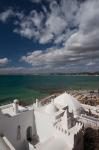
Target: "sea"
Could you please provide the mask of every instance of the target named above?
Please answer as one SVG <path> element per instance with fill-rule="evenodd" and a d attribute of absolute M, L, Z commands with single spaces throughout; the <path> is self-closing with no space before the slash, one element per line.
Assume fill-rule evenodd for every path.
<path fill-rule="evenodd" d="M 0 105 L 10 103 L 15 99 L 17 98 L 18 99 L 24 104 L 32 104 L 35 99 L 41 99 L 54 93 L 64 92 L 66 90 L 94 90 L 99 89 L 99 76 L 95 76 L 71 75 L 1 75 L 0 78 Z"/>

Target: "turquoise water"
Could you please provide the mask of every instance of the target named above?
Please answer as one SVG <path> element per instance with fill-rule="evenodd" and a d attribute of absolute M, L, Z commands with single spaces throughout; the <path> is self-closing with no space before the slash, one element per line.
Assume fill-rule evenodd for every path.
<path fill-rule="evenodd" d="M 30 75 L 32 76 L 26 75 L 28 76 L 22 75 L 24 76 L 20 75 L 13 76 L 10 75 L 6 76 L 0 76 L 0 104 L 2 104 L 10 102 L 15 98 L 17 98 L 26 103 L 27 104 L 31 103 L 32 102 L 37 98 L 42 98 L 46 96 L 55 92 L 63 91 L 67 89 L 77 89 L 75 90 L 82 89 L 98 89 L 99 87 L 99 76 L 65 76 L 56 75 L 58 76 L 52 75 Z"/>

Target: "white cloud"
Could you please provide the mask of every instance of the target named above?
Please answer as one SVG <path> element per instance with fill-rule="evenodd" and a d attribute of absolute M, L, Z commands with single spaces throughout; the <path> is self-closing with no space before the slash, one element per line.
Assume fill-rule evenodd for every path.
<path fill-rule="evenodd" d="M 54 37 L 55 36 L 51 33 L 47 31 L 46 32 L 46 33 L 42 34 L 40 37 L 39 41 L 41 44 L 45 44 L 49 42 L 51 42 Z M 48 32 L 49 33 L 47 33 L 47 32 Z"/>
<path fill-rule="evenodd" d="M 17 13 L 17 17 L 19 18 L 19 22 L 18 20 L 17 23 L 15 21 L 16 26 L 20 26 L 19 27 L 14 29 L 14 32 L 20 34 L 22 36 L 26 37 L 30 39 L 34 39 L 32 38 L 38 39 L 40 34 L 40 31 L 42 27 L 42 22 L 44 17 L 42 12 L 38 13 L 36 13 L 38 12 L 34 10 L 30 12 L 28 16 L 26 16 L 21 12 L 22 13 Z"/>
<path fill-rule="evenodd" d="M 51 13 L 49 13 L 47 14 L 47 18 L 45 24 L 44 23 L 44 28 L 41 33 L 40 39 L 39 42 L 45 44 L 43 43 L 48 43 L 50 41 L 57 39 L 57 36 L 61 35 L 66 29 L 67 25 L 67 22 L 64 16 L 61 12 L 60 7 L 57 3 L 56 1 L 52 1 L 50 4 L 50 7 Z"/>
<path fill-rule="evenodd" d="M 61 7 L 60 8 L 65 17 L 68 22 L 71 22 L 72 20 L 72 24 L 74 20 L 77 12 L 79 11 L 79 5 L 78 0 L 61 0 Z"/>
<path fill-rule="evenodd" d="M 49 32 L 55 34 L 56 35 L 60 34 L 66 29 L 67 23 L 64 17 L 60 15 L 60 16 L 53 14 L 51 14 L 48 18 L 45 24 L 45 25 Z"/>
<path fill-rule="evenodd" d="M 6 58 L 0 58 L 0 66 L 4 66 L 4 65 L 8 64 L 9 60 L 9 59 L 5 57 Z"/>
<path fill-rule="evenodd" d="M 78 7 L 77 2 L 78 1 L 70 1 L 72 0 L 68 1 L 67 6 L 71 4 L 69 3 L 72 2 L 70 7 L 69 8 L 72 16 L 68 16 L 68 13 L 66 13 L 68 9 L 65 10 L 65 2 L 62 1 L 61 6 L 57 6 L 59 5 L 55 2 L 54 2 L 50 4 L 51 12 L 52 13 L 48 14 L 47 19 L 45 23 L 45 29 L 42 37 L 40 40 L 41 43 L 46 43 L 49 41 L 54 40 L 54 43 L 58 44 L 63 42 L 63 46 L 62 48 L 58 48 L 54 47 L 50 49 L 46 49 L 44 52 L 41 50 L 36 51 L 37 56 L 34 52 L 28 55 L 22 57 L 21 60 L 38 67 L 42 66 L 42 68 L 45 66 L 50 67 L 52 70 L 58 67 L 61 68 L 64 64 L 69 70 L 68 65 L 69 65 L 72 71 L 74 66 L 75 70 L 75 71 L 79 70 L 80 66 L 82 66 L 82 71 L 86 70 L 87 71 L 88 69 L 91 70 L 93 65 L 95 66 L 94 71 L 96 67 L 97 68 L 95 65 L 98 61 L 95 58 L 99 56 L 99 26 L 97 20 L 98 18 L 99 13 L 97 0 L 93 1 L 86 1 Z M 72 30 L 68 29 L 70 24 L 69 23 L 71 22 L 78 27 L 78 29 L 74 29 Z M 63 13 L 65 14 L 64 17 L 61 13 L 60 7 L 64 9 Z M 94 63 L 90 62 L 94 57 Z M 76 14 L 74 17 L 74 12 L 76 12 Z M 59 17 L 62 15 L 63 18 Z M 60 22 L 60 19 L 64 19 L 62 20 Z M 74 7 L 73 9 L 73 5 L 74 3 Z M 88 9 L 91 8 L 90 10 Z M 70 65 L 73 64 L 75 65 Z M 78 70 L 77 68 L 78 65 Z"/>
<path fill-rule="evenodd" d="M 22 56 L 21 60 L 33 65 L 33 66 L 37 66 L 36 65 L 38 66 L 41 65 L 39 66 L 44 65 L 53 65 L 65 63 L 67 60 L 65 59 L 72 55 L 72 52 L 71 51 L 67 51 L 67 50 L 63 48 L 59 49 L 55 47 L 53 48 L 48 49 L 44 52 L 40 50 L 36 51 L 35 51 L 26 55 L 27 56 Z"/>
<path fill-rule="evenodd" d="M 99 14 L 99 1 L 95 0 L 94 1 L 90 0 L 87 1 L 81 5 L 80 9 L 77 14 L 76 18 L 78 23 L 79 23 L 79 29 L 76 33 L 72 35 L 66 44 L 69 44 L 69 47 L 67 48 L 72 48 L 79 47 L 80 50 L 82 47 L 85 48 L 85 49 L 90 47 L 90 48 L 94 50 L 95 47 L 99 47 L 99 20 L 98 22 Z"/>
<path fill-rule="evenodd" d="M 33 69 L 29 69 L 22 67 L 3 67 L 5 68 L 0 68 L 0 74 L 24 74 L 33 73 Z"/>
<path fill-rule="evenodd" d="M 15 15 L 12 9 L 9 9 L 1 13 L 0 14 L 0 21 L 2 21 L 4 23 L 11 17 Z"/>
<path fill-rule="evenodd" d="M 62 34 L 66 29 L 67 25 L 67 23 L 66 19 L 62 13 L 59 5 L 56 1 L 52 1 L 51 3 L 50 1 L 50 12 L 48 12 L 46 8 L 46 11 L 44 6 L 43 9 L 44 9 L 44 13 L 42 12 L 38 12 L 35 10 L 32 11 L 26 16 L 20 13 L 20 16 L 18 13 L 17 18 L 18 16 L 19 20 L 16 25 L 17 26 L 19 26 L 14 29 L 14 32 L 18 33 L 23 36 L 29 38 L 38 40 L 39 42 L 44 44 L 49 42 L 57 38 L 57 36 Z M 19 17 L 23 15 L 23 17 Z"/>
<path fill-rule="evenodd" d="M 95 62 L 90 62 L 85 65 L 90 66 L 96 65 L 95 64 Z"/>
<path fill-rule="evenodd" d="M 83 1 L 73 0 L 61 0 L 58 4 L 57 0 L 53 1 L 49 0 L 49 9 L 48 11 L 46 5 L 42 6 L 43 11 L 31 10 L 29 14 L 25 16 L 25 13 L 21 12 L 17 12 L 16 15 L 18 19 L 17 20 L 15 24 L 15 27 L 14 32 L 15 32 L 25 37 L 33 40 L 37 40 L 39 43 L 44 44 L 51 42 L 57 45 L 56 47 L 48 48 L 45 50 L 37 50 L 31 53 L 22 56 L 21 60 L 26 62 L 32 65 L 33 67 L 38 66 L 37 68 L 50 68 L 50 69 L 54 68 L 54 70 L 59 67 L 61 71 L 61 69 L 63 65 L 69 69 L 68 66 L 70 66 L 71 71 L 73 66 L 75 68 L 82 66 L 86 70 L 90 68 L 99 62 L 99 21 L 99 1 L 97 0 L 88 0 L 81 2 Z M 94 59 L 94 64 L 91 63 L 91 59 Z M 41 0 L 33 0 L 36 2 L 41 2 Z M 63 46 L 59 48 L 60 44 L 61 45 Z M 98 68 L 97 66 L 94 68 Z"/>

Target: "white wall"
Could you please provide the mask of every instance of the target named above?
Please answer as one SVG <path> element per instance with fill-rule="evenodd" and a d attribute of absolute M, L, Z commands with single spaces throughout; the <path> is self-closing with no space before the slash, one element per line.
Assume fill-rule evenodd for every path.
<path fill-rule="evenodd" d="M 16 116 L 10 117 L 6 116 L 2 114 L 0 114 L 0 134 L 4 134 L 12 144 L 15 148 L 19 150 L 23 150 L 23 149 L 25 150 L 25 146 L 24 142 L 26 139 L 26 131 L 29 125 L 30 126 L 33 128 L 33 133 L 31 134 L 35 134 L 35 129 L 33 114 L 33 110 L 31 110 L 29 111 L 23 112 L 20 114 Z M 21 140 L 17 140 L 17 132 L 18 128 L 19 124 L 21 128 L 20 132 L 21 130 Z"/>
<path fill-rule="evenodd" d="M 60 130 L 60 132 L 57 128 L 55 132 L 55 137 L 58 138 L 59 137 L 65 140 L 66 142 L 67 147 L 68 146 L 70 150 L 72 150 L 72 149 L 74 145 L 74 134 L 67 135 L 69 134 L 67 132 L 66 134 L 64 133 Z"/>
<path fill-rule="evenodd" d="M 53 129 L 54 129 L 52 124 L 54 117 L 44 113 L 43 112 L 35 111 L 34 114 L 35 112 L 35 117 L 36 125 L 37 133 L 39 137 L 40 142 L 44 142 L 42 141 L 46 140 L 52 136 L 53 136 Z"/>

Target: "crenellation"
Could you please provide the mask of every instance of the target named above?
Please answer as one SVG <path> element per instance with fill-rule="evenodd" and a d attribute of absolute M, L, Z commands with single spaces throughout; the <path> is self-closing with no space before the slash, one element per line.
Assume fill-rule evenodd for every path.
<path fill-rule="evenodd" d="M 58 150 L 62 150 L 61 147 L 64 147 L 64 149 L 73 150 L 79 150 L 79 148 L 83 150 L 83 144 L 84 122 L 86 120 L 90 120 L 91 124 L 97 120 L 91 120 L 92 118 L 86 115 L 84 111 L 80 111 L 83 109 L 78 101 L 71 96 L 70 94 L 64 93 L 55 98 L 49 97 L 41 101 L 40 101 L 36 99 L 36 101 L 33 105 L 25 107 L 19 105 L 19 104 L 18 100 L 13 100 L 15 101 L 11 104 L 0 107 L 0 135 L 3 135 L 12 144 L 15 149 L 16 150 L 23 150 L 21 149 L 31 150 L 31 148 L 34 150 L 39 150 L 43 149 L 49 145 L 53 147 L 54 148 L 49 150 L 57 150 L 57 144 L 59 144 L 60 149 Z M 2 136 L 1 139 L 3 140 Z M 84 112 L 84 114 L 81 113 Z"/>

